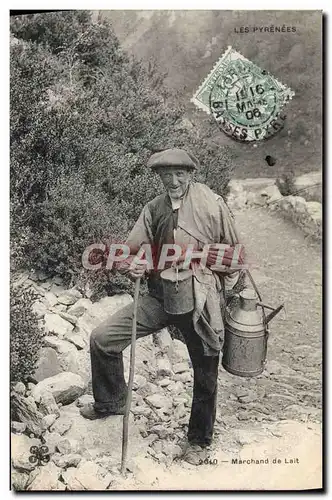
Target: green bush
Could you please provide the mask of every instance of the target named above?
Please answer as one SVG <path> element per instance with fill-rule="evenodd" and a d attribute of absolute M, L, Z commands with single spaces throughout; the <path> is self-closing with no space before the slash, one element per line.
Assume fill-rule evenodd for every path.
<path fill-rule="evenodd" d="M 153 64 L 146 65 L 127 56 L 122 50 L 108 21 L 92 22 L 89 13 L 80 11 L 20 16 L 11 22 L 11 186 L 11 264 L 13 270 L 23 266 L 61 275 L 69 282 L 90 281 L 99 293 L 103 287 L 109 294 L 126 288 L 126 279 L 116 277 L 110 273 L 87 271 L 82 268 L 81 258 L 85 247 L 94 242 L 124 241 L 144 205 L 162 190 L 161 182 L 146 167 L 147 160 L 154 151 L 171 147 L 185 147 L 198 157 L 202 166 L 196 179 L 209 185 L 220 194 L 226 194 L 232 170 L 232 158 L 229 150 L 213 143 L 209 133 L 184 121 L 184 111 L 163 83 L 164 75 L 159 74 Z M 127 290 L 132 289 L 128 281 Z"/>
<path fill-rule="evenodd" d="M 29 290 L 18 287 L 11 284 L 10 289 L 10 368 L 11 384 L 20 381 L 26 381 L 28 377 L 33 374 L 38 357 L 39 350 L 42 345 L 43 332 L 38 325 L 37 317 L 33 312 L 31 308 L 32 303 L 36 298 L 35 294 Z"/>

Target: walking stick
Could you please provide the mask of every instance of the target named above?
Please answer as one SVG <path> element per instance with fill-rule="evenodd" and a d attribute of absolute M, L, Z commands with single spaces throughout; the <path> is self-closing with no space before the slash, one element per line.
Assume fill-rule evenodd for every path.
<path fill-rule="evenodd" d="M 137 278 L 135 283 L 134 300 L 134 304 L 132 326 L 131 344 L 130 357 L 130 365 L 128 386 L 128 390 L 124 415 L 123 420 L 122 450 L 121 470 L 121 474 L 124 474 L 127 457 L 128 445 L 128 437 L 129 417 L 132 398 L 132 391 L 134 375 L 135 363 L 136 336 L 137 326 L 137 310 L 139 294 L 140 286 L 140 278 Z"/>

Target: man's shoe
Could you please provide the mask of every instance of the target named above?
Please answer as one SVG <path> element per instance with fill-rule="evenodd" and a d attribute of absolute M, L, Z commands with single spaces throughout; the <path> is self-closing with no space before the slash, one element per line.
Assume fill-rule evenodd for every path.
<path fill-rule="evenodd" d="M 185 461 L 193 465 L 202 465 L 205 459 L 207 458 L 208 452 L 205 447 L 196 444 L 192 444 L 188 443 L 188 445 L 184 451 L 182 458 Z"/>
<path fill-rule="evenodd" d="M 87 405 L 83 406 L 80 410 L 80 414 L 85 418 L 90 420 L 94 420 L 104 418 L 113 415 L 124 415 L 125 407 L 125 405 L 114 411 L 106 410 L 102 411 L 98 411 L 94 408 L 94 404 L 92 403 L 88 403 Z"/>

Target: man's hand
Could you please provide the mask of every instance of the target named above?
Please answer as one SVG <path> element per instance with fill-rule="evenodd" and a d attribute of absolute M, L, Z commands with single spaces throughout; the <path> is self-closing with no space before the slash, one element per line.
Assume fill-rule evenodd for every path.
<path fill-rule="evenodd" d="M 147 268 L 146 264 L 139 264 L 131 263 L 128 273 L 128 275 L 131 279 L 136 280 L 137 278 L 141 278 L 143 277 L 145 273 Z"/>
<path fill-rule="evenodd" d="M 221 249 L 212 245 L 211 246 L 208 253 L 206 264 L 207 262 L 207 266 L 218 272 L 222 274 L 229 275 L 237 271 L 237 265 L 243 265 L 244 259 L 244 248 L 241 244 L 240 252 L 238 257 L 235 262 L 233 262 L 234 254 L 235 247 L 230 245 L 224 249 Z M 223 256 L 220 263 L 220 258 L 221 254 Z M 215 265 L 217 268 L 213 269 Z M 219 257 L 217 256 L 219 252 Z"/>

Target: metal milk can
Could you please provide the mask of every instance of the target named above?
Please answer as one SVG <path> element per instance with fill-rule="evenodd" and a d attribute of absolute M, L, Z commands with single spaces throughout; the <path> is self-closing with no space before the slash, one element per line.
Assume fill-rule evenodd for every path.
<path fill-rule="evenodd" d="M 188 313 L 194 309 L 193 275 L 191 270 L 178 269 L 178 267 L 171 267 L 161 272 L 161 277 L 163 285 L 164 301 L 164 309 L 168 314 L 175 315 L 180 315 Z"/>
<path fill-rule="evenodd" d="M 253 289 L 246 288 L 239 293 L 240 300 L 238 305 L 231 311 L 226 310 L 225 319 L 225 337 L 223 351 L 222 366 L 229 372 L 235 375 L 246 377 L 256 376 L 263 372 L 266 360 L 268 332 L 268 322 L 284 307 L 282 305 L 275 309 L 265 305 L 258 301 L 258 297 Z M 261 307 L 273 310 L 268 316 L 265 316 L 265 312 Z"/>

